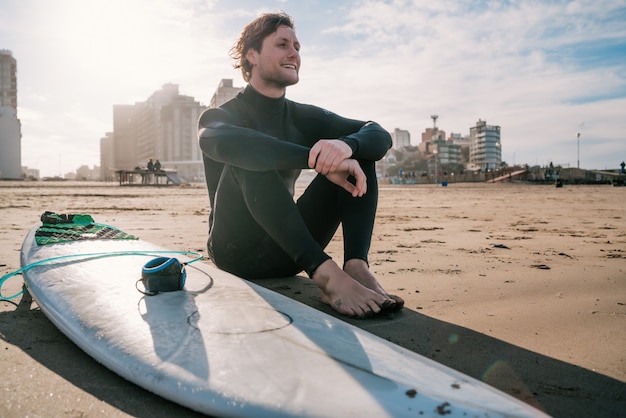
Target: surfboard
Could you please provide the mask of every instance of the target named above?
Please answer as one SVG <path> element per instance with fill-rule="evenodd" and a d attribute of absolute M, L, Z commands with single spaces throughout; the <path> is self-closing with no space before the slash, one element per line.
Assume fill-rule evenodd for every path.
<path fill-rule="evenodd" d="M 43 313 L 71 340 L 97 361 L 126 379 L 164 398 L 208 415 L 231 417 L 430 417 L 546 417 L 544 413 L 479 381 L 294 300 L 218 269 L 206 262 L 193 262 L 194 256 L 146 242 L 113 227 L 92 222 L 90 217 L 77 217 L 56 225 L 38 223 L 25 237 L 21 252 L 24 280 Z M 169 257 L 186 263 L 184 289 L 149 295 L 142 293 L 142 277 L 146 264 L 158 257 Z"/>

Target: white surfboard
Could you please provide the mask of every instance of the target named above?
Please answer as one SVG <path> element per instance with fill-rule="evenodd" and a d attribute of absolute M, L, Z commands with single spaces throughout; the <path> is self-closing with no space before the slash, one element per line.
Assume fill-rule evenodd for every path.
<path fill-rule="evenodd" d="M 43 312 L 70 339 L 96 360 L 126 379 L 158 395 L 197 411 L 216 416 L 275 417 L 287 416 L 308 417 L 546 417 L 544 413 L 481 382 L 296 301 L 200 262 L 188 265 L 185 289 L 146 297 L 135 288 L 144 264 L 159 255 L 178 258 L 182 263 L 191 259 L 141 240 L 90 239 L 61 243 L 38 245 L 35 239 L 36 227 L 26 236 L 21 253 L 22 266 L 37 265 L 24 271 L 25 283 Z"/>

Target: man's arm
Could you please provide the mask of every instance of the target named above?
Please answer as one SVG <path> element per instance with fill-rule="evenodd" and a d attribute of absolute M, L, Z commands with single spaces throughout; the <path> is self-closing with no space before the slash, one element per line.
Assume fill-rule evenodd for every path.
<path fill-rule="evenodd" d="M 206 110 L 201 116 L 199 122 L 199 144 L 202 152 L 212 160 L 252 171 L 263 171 L 287 169 L 301 169 L 308 168 L 308 162 L 309 148 L 304 146 L 280 140 L 255 130 L 235 125 L 232 121 L 232 115 L 222 108 Z"/>
<path fill-rule="evenodd" d="M 321 139 L 338 139 L 347 144 L 352 151 L 351 158 L 373 161 L 377 161 L 383 158 L 392 145 L 391 135 L 376 122 L 351 119 L 343 117 L 319 107 L 308 105 L 296 104 L 294 109 L 300 130 L 315 142 Z M 313 142 L 309 146 L 314 147 Z"/>
<path fill-rule="evenodd" d="M 392 145 L 391 135 L 376 122 L 370 121 L 364 124 L 357 132 L 338 138 L 348 144 L 353 151 L 352 157 L 355 158 L 373 161 L 377 161 L 383 158 Z"/>

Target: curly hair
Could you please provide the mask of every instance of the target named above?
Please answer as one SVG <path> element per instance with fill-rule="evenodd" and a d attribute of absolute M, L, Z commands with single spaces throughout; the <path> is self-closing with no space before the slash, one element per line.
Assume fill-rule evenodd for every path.
<path fill-rule="evenodd" d="M 293 19 L 288 15 L 282 11 L 278 13 L 268 13 L 260 15 L 259 17 L 245 26 L 238 40 L 230 50 L 229 55 L 235 62 L 233 65 L 235 69 L 240 69 L 243 77 L 246 82 L 250 81 L 252 67 L 251 63 L 247 60 L 246 55 L 249 49 L 261 52 L 263 40 L 269 35 L 276 32 L 279 26 L 286 26 L 295 30 Z"/>

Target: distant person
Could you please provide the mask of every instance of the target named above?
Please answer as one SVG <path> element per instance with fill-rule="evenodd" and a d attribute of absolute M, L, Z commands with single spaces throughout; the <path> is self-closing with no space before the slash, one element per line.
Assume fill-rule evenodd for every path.
<path fill-rule="evenodd" d="M 142 180 L 142 184 L 147 184 L 151 183 L 151 179 L 152 175 L 151 173 L 154 169 L 154 164 L 152 160 L 153 159 L 149 159 L 146 169 L 149 173 L 141 173 Z"/>
<path fill-rule="evenodd" d="M 161 170 L 161 164 L 159 160 L 157 159 L 154 165 L 154 171 L 158 171 L 157 172 Z"/>
<path fill-rule="evenodd" d="M 283 13 L 262 15 L 245 27 L 231 54 L 248 85 L 237 97 L 217 108 L 205 111 L 199 121 L 199 143 L 202 150 L 210 203 L 208 254 L 219 268 L 249 279 L 293 276 L 304 270 L 320 288 L 322 300 L 342 315 L 365 317 L 383 311 L 403 308 L 404 300 L 386 292 L 369 268 L 368 258 L 378 198 L 375 162 L 383 157 L 392 144 L 390 135 L 378 123 L 348 119 L 318 107 L 293 102 L 285 98 L 286 87 L 299 82 L 300 46 L 291 17 Z M 343 268 L 339 267 L 324 250 L 341 223 L 343 229 L 344 253 Z M 295 203 L 294 188 L 301 169 L 313 168 L 318 174 Z"/>
<path fill-rule="evenodd" d="M 621 172 L 622 174 L 626 173 L 625 168 L 626 164 L 623 160 L 620 165 L 621 167 Z"/>

